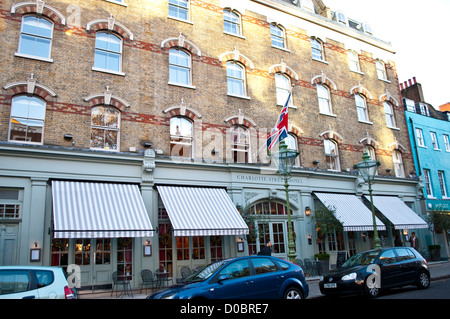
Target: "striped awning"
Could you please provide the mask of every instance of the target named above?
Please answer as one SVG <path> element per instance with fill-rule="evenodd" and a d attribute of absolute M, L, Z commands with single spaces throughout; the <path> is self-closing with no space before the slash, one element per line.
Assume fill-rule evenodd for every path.
<path fill-rule="evenodd" d="M 171 186 L 157 186 L 157 188 L 174 230 L 174 236 L 211 236 L 234 235 L 243 235 L 248 234 L 249 230 L 247 225 L 241 216 L 225 189 L 219 188 L 185 187 Z"/>
<path fill-rule="evenodd" d="M 110 238 L 133 237 L 148 237 L 153 236 L 153 228 L 142 199 L 138 186 L 131 184 L 122 184 L 68 181 L 52 181 L 53 210 L 54 224 L 54 238 Z"/>
<path fill-rule="evenodd" d="M 345 231 L 369 231 L 373 230 L 373 221 L 372 212 L 367 208 L 363 202 L 354 195 L 348 194 L 317 193 L 314 193 L 325 206 L 330 210 L 334 212 L 335 216 L 342 224 Z M 384 224 L 376 217 L 377 230 L 385 230 L 386 228 Z"/>
<path fill-rule="evenodd" d="M 373 196 L 374 206 L 393 224 L 395 229 L 415 229 L 428 228 L 428 224 L 410 208 L 400 199 L 398 197 L 390 196 Z M 367 200 L 371 201 L 369 196 L 365 196 Z"/>

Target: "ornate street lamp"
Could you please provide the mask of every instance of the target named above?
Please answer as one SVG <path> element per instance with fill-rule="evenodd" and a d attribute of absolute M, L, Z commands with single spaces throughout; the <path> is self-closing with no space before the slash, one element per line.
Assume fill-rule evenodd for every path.
<path fill-rule="evenodd" d="M 372 190 L 371 186 L 374 181 L 378 166 L 381 165 L 379 161 L 372 160 L 367 152 L 364 152 L 363 157 L 363 161 L 360 162 L 354 165 L 354 168 L 358 170 L 361 175 L 366 183 L 368 183 L 368 188 L 370 196 L 372 215 L 373 220 L 374 236 L 374 248 L 377 249 L 381 248 L 380 241 L 378 234 L 374 209 L 372 194 Z"/>
<path fill-rule="evenodd" d="M 279 145 L 279 150 L 271 155 L 272 159 L 277 167 L 279 173 L 284 179 L 284 184 L 286 196 L 286 205 L 288 220 L 288 257 L 291 262 L 295 262 L 295 246 L 293 237 L 293 233 L 291 221 L 291 217 L 289 199 L 288 180 L 290 177 L 292 169 L 295 163 L 296 158 L 300 153 L 295 150 L 288 149 L 288 146 L 284 142 L 284 140 L 282 140 Z"/>

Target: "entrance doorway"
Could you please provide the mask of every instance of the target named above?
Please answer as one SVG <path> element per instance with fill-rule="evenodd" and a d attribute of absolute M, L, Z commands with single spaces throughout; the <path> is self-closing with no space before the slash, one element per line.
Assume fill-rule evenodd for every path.
<path fill-rule="evenodd" d="M 176 257 L 177 261 L 176 272 L 176 277 L 181 279 L 181 267 L 187 267 L 192 270 L 207 264 L 206 247 L 206 239 L 209 239 L 209 237 L 199 236 L 191 236 L 187 237 L 175 237 L 176 243 Z"/>
<path fill-rule="evenodd" d="M 17 250 L 16 248 L 18 240 L 17 238 L 18 234 L 18 224 L 0 224 L 0 251 L 2 252 L 0 255 L 0 265 L 13 265 L 17 264 L 16 261 L 17 255 L 16 257 Z"/>

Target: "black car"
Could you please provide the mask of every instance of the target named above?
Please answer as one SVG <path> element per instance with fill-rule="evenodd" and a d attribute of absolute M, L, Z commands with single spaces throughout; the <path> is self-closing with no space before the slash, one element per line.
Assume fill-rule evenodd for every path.
<path fill-rule="evenodd" d="M 321 293 L 325 295 L 358 294 L 365 294 L 370 297 L 377 297 L 383 289 L 398 287 L 409 285 L 416 285 L 422 289 L 428 288 L 430 284 L 430 274 L 428 269 L 426 260 L 414 249 L 410 247 L 393 247 L 366 251 L 356 254 L 349 259 L 339 268 L 332 271 L 323 277 L 319 284 Z"/>

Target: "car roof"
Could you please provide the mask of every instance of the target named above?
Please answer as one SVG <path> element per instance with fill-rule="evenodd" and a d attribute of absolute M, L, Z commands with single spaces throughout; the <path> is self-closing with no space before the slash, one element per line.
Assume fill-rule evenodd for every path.
<path fill-rule="evenodd" d="M 57 270 L 62 269 L 61 267 L 47 266 L 26 266 L 20 265 L 18 266 L 13 265 L 9 266 L 0 266 L 0 270 L 15 270 L 13 269 L 20 270 L 27 270 L 25 269 L 32 270 Z"/>

